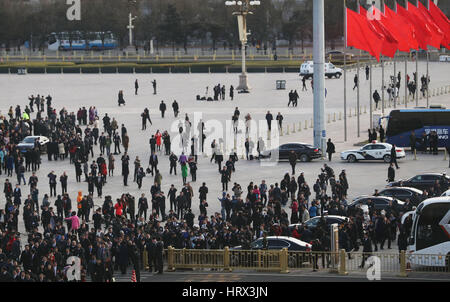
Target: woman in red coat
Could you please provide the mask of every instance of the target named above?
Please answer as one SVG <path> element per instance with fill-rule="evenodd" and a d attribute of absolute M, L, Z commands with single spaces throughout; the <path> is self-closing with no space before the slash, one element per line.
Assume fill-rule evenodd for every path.
<path fill-rule="evenodd" d="M 292 211 L 291 216 L 291 224 L 295 224 L 299 222 L 298 209 L 298 203 L 295 199 L 292 203 L 292 205 L 290 207 Z"/>
<path fill-rule="evenodd" d="M 162 135 L 158 129 L 155 135 L 157 147 L 157 151 L 161 151 L 162 137 Z"/>
<path fill-rule="evenodd" d="M 106 163 L 107 162 L 102 162 L 102 163 L 100 167 L 100 173 L 101 173 L 103 177 L 104 183 L 106 183 L 107 174 L 108 174 Z"/>

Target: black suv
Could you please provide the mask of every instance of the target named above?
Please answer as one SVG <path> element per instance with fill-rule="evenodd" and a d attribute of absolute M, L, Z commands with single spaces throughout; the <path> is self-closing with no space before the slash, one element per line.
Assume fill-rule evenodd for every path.
<path fill-rule="evenodd" d="M 405 180 L 401 180 L 389 183 L 386 187 L 410 187 L 415 188 L 421 190 L 428 190 L 432 187 L 433 187 L 436 181 L 436 180 L 440 182 L 444 174 L 440 173 L 423 173 L 410 178 Z M 447 174 L 445 176 L 448 182 L 450 182 L 450 178 Z"/>

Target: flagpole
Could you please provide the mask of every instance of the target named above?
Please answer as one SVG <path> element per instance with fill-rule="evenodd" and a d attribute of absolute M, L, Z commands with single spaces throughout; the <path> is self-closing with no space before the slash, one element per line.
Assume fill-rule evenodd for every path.
<path fill-rule="evenodd" d="M 385 87 L 384 82 L 385 84 L 384 75 L 384 57 L 381 53 L 381 58 L 382 76 L 382 89 L 381 87 L 382 93 L 382 115 L 384 115 L 385 110 L 384 91 Z M 383 13 L 385 13 L 384 2 L 384 0 L 381 0 L 381 9 Z"/>
<path fill-rule="evenodd" d="M 397 50 L 394 54 L 393 60 L 394 68 L 394 93 L 397 86 L 397 82 L 396 65 L 396 56 Z M 394 101 L 394 109 L 396 109 L 397 98 L 399 95 L 399 88 L 397 91 L 397 94 L 394 94 L 393 103 Z M 397 2 L 398 1 L 394 0 L 395 10 L 396 13 L 397 11 Z"/>
<path fill-rule="evenodd" d="M 418 107 L 418 94 L 419 90 L 418 81 L 419 74 L 418 73 L 418 68 L 419 50 L 419 46 L 418 49 L 416 51 L 415 62 L 416 60 L 416 76 L 414 77 L 415 81 L 416 90 L 415 91 L 416 103 L 416 107 Z M 408 4 L 409 6 L 408 0 L 405 0 L 406 7 L 405 7 L 408 11 Z M 416 0 L 416 6 L 418 6 L 418 0 Z"/>
<path fill-rule="evenodd" d="M 356 109 L 357 115 L 357 136 L 359 139 L 360 135 L 360 63 L 361 51 L 360 49 L 359 53 L 357 65 L 357 110 Z M 357 13 L 360 14 L 360 4 L 359 0 L 357 0 Z"/>
<path fill-rule="evenodd" d="M 408 84 L 407 75 L 408 75 L 407 72 L 408 55 L 406 53 L 405 55 L 405 77 L 404 75 L 405 79 L 405 108 L 407 108 L 407 104 L 409 99 L 409 95 L 407 89 Z"/>
<path fill-rule="evenodd" d="M 347 115 L 346 111 L 347 107 L 347 94 L 346 87 L 347 89 L 346 72 L 346 60 L 347 40 L 347 23 L 346 4 L 346 0 L 343 0 L 344 6 L 343 12 L 344 16 L 344 140 L 346 143 L 347 139 Z"/>
<path fill-rule="evenodd" d="M 369 80 L 370 86 L 369 91 L 370 89 L 369 96 L 369 107 L 370 119 L 369 117 L 370 125 L 370 130 L 373 126 L 373 113 L 372 94 L 372 59 L 373 58 L 369 57 Z M 371 9 L 372 7 L 372 13 L 374 9 L 374 4 L 373 2 Z"/>
<path fill-rule="evenodd" d="M 427 99 L 427 108 L 429 108 L 429 89 L 428 85 L 429 71 L 429 51 L 427 48 L 426 56 L 427 54 L 426 69 L 426 75 L 427 73 L 426 80 L 426 89 L 427 95 L 426 93 Z M 427 0 L 426 4 L 427 6 L 428 11 L 429 9 L 429 0 Z"/>

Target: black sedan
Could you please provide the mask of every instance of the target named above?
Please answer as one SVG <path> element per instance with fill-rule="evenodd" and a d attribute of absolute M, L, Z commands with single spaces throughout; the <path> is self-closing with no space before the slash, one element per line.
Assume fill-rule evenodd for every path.
<path fill-rule="evenodd" d="M 360 196 L 354 199 L 348 206 L 348 212 L 353 213 L 359 205 L 368 205 L 370 200 L 373 205 L 375 210 L 385 210 L 389 207 L 389 203 L 392 202 L 392 206 L 395 208 L 399 209 L 403 208 L 405 202 L 397 200 L 391 197 L 383 196 L 369 196 L 363 195 L 365 196 Z"/>
<path fill-rule="evenodd" d="M 264 158 L 272 158 L 270 159 L 278 158 L 278 160 L 289 160 L 290 151 L 294 151 L 297 156 L 297 160 L 303 162 L 307 162 L 313 159 L 322 158 L 322 153 L 320 149 L 313 146 L 309 144 L 303 143 L 287 143 L 281 145 L 277 148 L 261 152 L 261 157 Z"/>
<path fill-rule="evenodd" d="M 328 228 L 333 224 L 337 224 L 340 225 L 345 223 L 349 221 L 348 217 L 343 216 L 331 215 L 324 215 L 323 217 L 325 220 L 326 224 Z M 322 217 L 323 216 L 315 216 L 304 223 L 308 228 L 308 229 L 312 231 L 316 229 Z M 296 226 L 301 226 L 302 224 L 298 223 L 300 224 L 293 224 L 289 225 L 289 229 L 292 233 L 292 231 Z"/>
<path fill-rule="evenodd" d="M 420 190 L 415 188 L 407 187 L 390 187 L 392 188 L 387 188 L 378 193 L 381 196 L 393 197 L 402 201 L 406 201 L 408 198 L 411 202 L 416 203 L 420 202 L 421 195 L 424 193 Z M 417 207 L 417 204 L 413 204 L 416 205 Z"/>
<path fill-rule="evenodd" d="M 438 181 L 440 182 L 444 176 L 444 174 L 440 173 L 423 173 L 410 178 L 405 180 L 401 180 L 389 183 L 386 187 L 410 187 L 415 188 L 421 190 L 428 190 Z M 449 183 L 450 182 L 450 178 L 447 174 L 445 177 Z"/>

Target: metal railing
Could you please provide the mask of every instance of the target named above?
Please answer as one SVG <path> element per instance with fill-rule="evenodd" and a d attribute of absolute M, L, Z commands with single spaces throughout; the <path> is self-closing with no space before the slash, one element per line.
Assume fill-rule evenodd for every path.
<path fill-rule="evenodd" d="M 170 246 L 167 250 L 167 265 L 169 272 L 178 269 L 204 269 L 221 270 L 229 272 L 236 270 L 275 271 L 282 273 L 287 273 L 291 270 L 311 269 L 316 270 L 325 270 L 337 273 L 341 275 L 346 275 L 350 272 L 364 272 L 372 265 L 379 265 L 379 271 L 383 273 L 392 273 L 405 277 L 409 271 L 420 272 L 449 272 L 450 256 L 440 255 L 407 255 L 404 250 L 399 253 L 370 253 L 354 252 L 348 253 L 343 250 L 336 252 L 311 252 L 280 250 L 231 250 L 227 247 L 221 250 L 175 249 Z"/>

